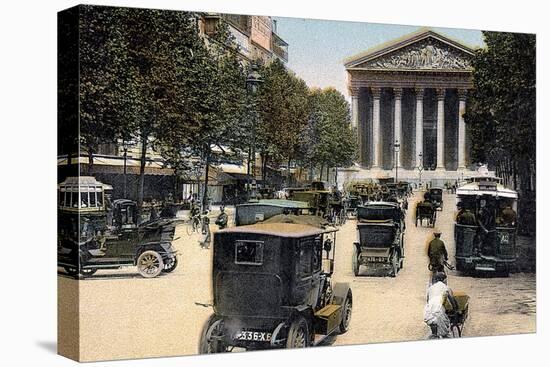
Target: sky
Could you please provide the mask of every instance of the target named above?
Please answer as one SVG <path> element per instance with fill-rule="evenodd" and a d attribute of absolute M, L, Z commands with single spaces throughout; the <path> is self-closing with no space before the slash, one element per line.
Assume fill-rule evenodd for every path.
<path fill-rule="evenodd" d="M 319 87 L 323 88 L 333 86 L 349 98 L 347 87 L 347 77 L 343 63 L 344 59 L 364 51 L 379 44 L 418 30 L 420 26 L 391 25 L 383 24 L 335 21 L 274 17 L 277 21 L 277 32 L 289 45 L 289 60 L 287 66 L 306 82 L 311 87 Z M 458 41 L 473 48 L 484 46 L 481 31 L 476 30 L 455 29 L 447 28 L 431 28 L 436 32 Z"/>

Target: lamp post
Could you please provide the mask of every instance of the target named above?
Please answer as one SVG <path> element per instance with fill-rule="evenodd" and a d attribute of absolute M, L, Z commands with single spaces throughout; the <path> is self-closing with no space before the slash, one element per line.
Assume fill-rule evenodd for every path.
<path fill-rule="evenodd" d="M 395 173 L 395 183 L 399 182 L 398 181 L 398 156 L 400 148 L 400 145 L 398 140 L 396 140 L 394 144 L 395 160 L 394 159 Z"/>
<path fill-rule="evenodd" d="M 247 192 L 248 199 L 250 199 L 251 177 L 251 172 L 254 177 L 253 182 L 255 184 L 255 174 L 256 152 L 256 104 L 255 98 L 260 86 L 263 82 L 261 75 L 257 70 L 257 66 L 252 63 L 250 72 L 246 79 L 247 94 L 251 97 L 252 119 L 252 141 L 248 151 L 247 172 L 247 179 L 248 183 Z M 252 160 L 252 166 L 250 165 Z"/>
<path fill-rule="evenodd" d="M 124 162 L 123 169 L 123 198 L 127 199 L 127 158 L 128 148 L 126 140 L 124 140 L 123 143 L 123 158 Z"/>
<path fill-rule="evenodd" d="M 419 161 L 420 163 L 418 167 L 417 168 L 419 172 L 419 189 L 421 188 L 422 184 L 422 171 L 424 170 L 423 163 L 423 154 L 421 151 L 419 154 Z"/>

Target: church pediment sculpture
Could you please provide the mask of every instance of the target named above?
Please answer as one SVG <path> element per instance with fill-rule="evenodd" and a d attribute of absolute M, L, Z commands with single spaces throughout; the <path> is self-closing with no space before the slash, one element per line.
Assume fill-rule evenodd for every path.
<path fill-rule="evenodd" d="M 387 54 L 366 62 L 360 66 L 372 69 L 403 69 L 426 70 L 471 70 L 470 55 L 469 55 L 444 43 L 428 38 L 412 45 L 403 48 L 389 54 Z"/>

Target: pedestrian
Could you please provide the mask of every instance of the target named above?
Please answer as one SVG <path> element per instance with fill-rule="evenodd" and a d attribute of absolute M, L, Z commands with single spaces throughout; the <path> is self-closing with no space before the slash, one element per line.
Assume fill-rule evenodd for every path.
<path fill-rule="evenodd" d="M 209 224 L 210 226 L 210 220 L 208 216 L 208 212 L 206 209 L 203 213 L 201 223 L 202 221 L 201 231 L 202 237 L 199 243 L 202 248 L 207 249 L 210 247 L 211 238 L 211 234 Z"/>
<path fill-rule="evenodd" d="M 216 225 L 218 225 L 219 229 L 225 229 L 227 226 L 228 220 L 228 216 L 226 212 L 225 214 L 225 207 L 226 206 L 222 205 L 220 207 L 220 213 L 217 218 L 215 222 Z"/>
<path fill-rule="evenodd" d="M 428 267 L 431 272 L 432 270 L 434 277 L 437 272 L 444 272 L 445 263 L 448 259 L 448 254 L 444 243 L 441 239 L 441 232 L 438 228 L 433 231 L 434 238 L 429 242 L 428 249 L 427 253 L 429 258 L 429 263 Z"/>

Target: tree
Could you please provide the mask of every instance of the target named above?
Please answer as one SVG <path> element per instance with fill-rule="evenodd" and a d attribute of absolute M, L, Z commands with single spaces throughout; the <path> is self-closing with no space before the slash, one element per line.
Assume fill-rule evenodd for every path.
<path fill-rule="evenodd" d="M 214 34 L 207 40 L 208 46 L 201 40 L 193 45 L 192 59 L 189 64 L 181 67 L 177 71 L 178 89 L 181 93 L 180 103 L 174 105 L 172 110 L 166 113 L 170 122 L 169 129 L 159 139 L 161 152 L 178 168 L 191 171 L 197 165 L 203 166 L 205 179 L 202 201 L 205 207 L 208 195 L 209 170 L 212 163 L 245 148 L 247 132 L 245 121 L 246 94 L 245 75 L 227 27 L 224 23 L 220 22 Z"/>
<path fill-rule="evenodd" d="M 323 167 L 327 167 L 327 180 L 330 167 L 349 166 L 356 157 L 356 142 L 355 133 L 350 127 L 350 112 L 349 105 L 344 96 L 333 88 L 328 88 L 323 90 L 317 89 L 312 90 L 310 96 L 310 112 L 308 126 L 303 132 L 303 144 L 301 156 L 306 167 L 312 168 L 320 165 L 320 174 L 322 177 Z"/>
<path fill-rule="evenodd" d="M 175 118 L 188 112 L 181 107 L 193 92 L 183 89 L 184 81 L 193 76 L 193 49 L 199 47 L 200 41 L 196 29 L 195 15 L 191 13 L 160 10 L 82 6 L 81 73 L 81 143 L 87 147 L 90 157 L 99 143 L 120 138 L 124 140 L 133 139 L 140 145 L 140 172 L 138 190 L 138 206 L 143 202 L 144 181 L 147 152 L 167 133 Z M 185 80 L 181 80 L 181 75 L 185 75 Z"/>
<path fill-rule="evenodd" d="M 523 197 L 532 196 L 533 202 L 527 206 L 533 207 L 532 225 L 534 225 L 534 204 L 536 149 L 536 41 L 534 34 L 524 34 L 493 32 L 483 32 L 487 47 L 478 51 L 473 60 L 473 68 L 474 89 L 469 102 L 469 109 L 464 117 L 471 134 L 471 157 L 473 161 L 486 163 L 495 168 L 498 175 L 504 178 L 506 183 L 519 190 Z"/>
<path fill-rule="evenodd" d="M 262 171 L 265 175 L 268 162 L 279 163 L 286 161 L 290 174 L 291 161 L 298 156 L 301 143 L 302 130 L 306 127 L 309 113 L 308 104 L 308 97 L 309 91 L 305 82 L 289 72 L 278 59 L 260 71 L 264 81 L 258 97 L 258 108 L 260 116 L 260 125 L 257 129 L 257 147 L 262 159 Z"/>

